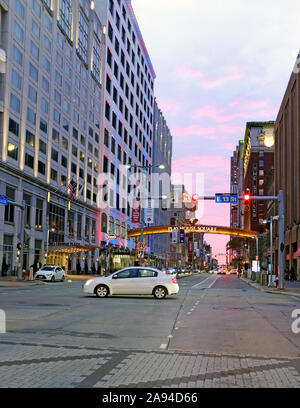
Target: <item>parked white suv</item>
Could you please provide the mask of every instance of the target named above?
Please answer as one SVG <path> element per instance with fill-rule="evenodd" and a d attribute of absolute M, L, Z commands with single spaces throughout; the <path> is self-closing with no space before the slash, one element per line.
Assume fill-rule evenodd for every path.
<path fill-rule="evenodd" d="M 59 266 L 49 265 L 45 265 L 37 271 L 34 276 L 34 279 L 40 280 L 53 281 L 64 281 L 65 277 L 65 273 L 63 269 Z"/>
<path fill-rule="evenodd" d="M 116 272 L 109 276 L 105 277 L 98 277 L 87 280 L 83 286 L 83 292 L 90 294 L 94 294 L 98 297 L 105 297 L 109 295 L 125 294 L 129 295 L 152 295 L 158 299 L 163 299 L 167 295 L 177 294 L 179 291 L 179 286 L 176 277 L 168 275 L 157 269 L 146 267 L 128 267 Z"/>

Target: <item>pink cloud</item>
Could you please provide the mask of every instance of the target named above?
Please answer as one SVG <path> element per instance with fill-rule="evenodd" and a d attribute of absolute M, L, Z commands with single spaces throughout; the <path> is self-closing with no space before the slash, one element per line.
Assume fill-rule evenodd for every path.
<path fill-rule="evenodd" d="M 232 107 L 238 106 L 240 108 L 263 108 L 269 106 L 269 104 L 267 100 L 252 100 L 241 98 L 237 98 L 228 105 Z"/>
<path fill-rule="evenodd" d="M 187 65 L 186 65 L 176 70 L 176 75 L 178 74 L 182 77 L 193 80 L 193 81 L 198 80 L 200 84 L 203 88 L 208 89 L 215 88 L 221 85 L 230 81 L 235 81 L 243 78 L 244 74 L 239 73 L 236 67 L 233 67 L 233 73 L 227 75 L 223 75 L 214 79 L 210 79 L 206 78 L 202 72 Z"/>
<path fill-rule="evenodd" d="M 246 118 L 249 116 L 248 115 L 244 113 L 240 113 L 222 114 L 223 110 L 219 111 L 215 108 L 209 105 L 206 105 L 205 107 L 193 110 L 192 113 L 192 119 L 196 119 L 200 117 L 208 117 L 214 120 L 219 123 L 232 121 L 233 120 L 237 118 Z"/>
<path fill-rule="evenodd" d="M 245 126 L 233 126 L 223 125 L 219 125 L 218 128 L 219 131 L 225 133 L 241 133 L 242 131 L 242 136 L 244 136 L 245 128 Z"/>
<path fill-rule="evenodd" d="M 180 109 L 180 105 L 175 103 L 161 103 L 160 102 L 159 107 L 163 113 L 164 113 L 172 111 L 178 111 Z"/>
<path fill-rule="evenodd" d="M 180 137 L 185 136 L 193 136 L 206 135 L 210 135 L 214 133 L 215 132 L 215 128 L 203 128 L 202 126 L 196 125 L 189 125 L 191 126 L 174 128 L 172 130 L 172 135 Z"/>

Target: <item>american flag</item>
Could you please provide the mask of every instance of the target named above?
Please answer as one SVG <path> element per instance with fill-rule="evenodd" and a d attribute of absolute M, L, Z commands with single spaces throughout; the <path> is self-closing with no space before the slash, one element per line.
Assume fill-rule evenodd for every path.
<path fill-rule="evenodd" d="M 70 199 L 73 201 L 75 200 L 76 196 L 77 183 L 72 179 L 69 184 L 68 187 L 68 188 L 70 191 L 71 195 Z"/>

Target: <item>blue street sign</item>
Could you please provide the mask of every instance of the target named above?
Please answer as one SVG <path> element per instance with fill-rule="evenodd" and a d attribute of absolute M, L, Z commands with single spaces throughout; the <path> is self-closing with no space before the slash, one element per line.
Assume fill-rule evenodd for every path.
<path fill-rule="evenodd" d="M 237 204 L 238 202 L 238 195 L 236 194 L 224 193 L 226 194 L 220 193 L 219 194 L 215 194 L 215 202 L 218 203 L 224 203 Z"/>
<path fill-rule="evenodd" d="M 184 243 L 185 239 L 185 234 L 183 229 L 180 229 L 180 243 Z"/>
<path fill-rule="evenodd" d="M 203 254 L 203 249 L 201 247 L 200 251 L 200 255 L 202 258 Z"/>
<path fill-rule="evenodd" d="M 8 205 L 8 198 L 4 196 L 0 196 L 0 204 Z"/>

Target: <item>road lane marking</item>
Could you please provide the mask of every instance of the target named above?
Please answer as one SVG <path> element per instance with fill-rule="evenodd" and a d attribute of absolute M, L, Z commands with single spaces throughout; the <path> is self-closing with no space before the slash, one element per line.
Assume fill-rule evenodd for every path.
<path fill-rule="evenodd" d="M 160 349 L 166 349 L 167 348 L 167 344 L 161 344 L 160 347 Z"/>
<path fill-rule="evenodd" d="M 208 287 L 207 289 L 209 289 L 212 285 L 213 287 L 213 284 L 218 280 L 218 276 Z"/>
<path fill-rule="evenodd" d="M 202 281 L 201 282 L 197 284 L 192 286 L 191 289 L 196 287 L 200 285 L 206 281 L 206 280 L 210 278 L 211 277 L 208 277 Z"/>

